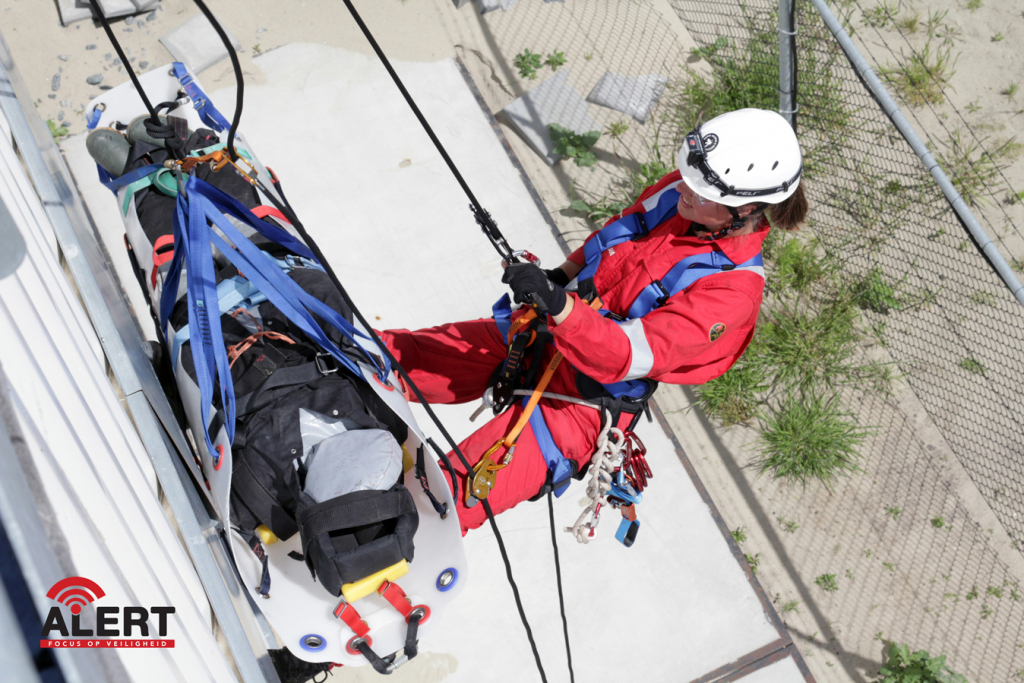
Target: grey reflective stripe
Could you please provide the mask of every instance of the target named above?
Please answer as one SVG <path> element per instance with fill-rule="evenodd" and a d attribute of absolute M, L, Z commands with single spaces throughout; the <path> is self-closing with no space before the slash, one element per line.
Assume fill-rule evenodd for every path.
<path fill-rule="evenodd" d="M 616 323 L 625 334 L 630 342 L 631 358 L 631 365 L 625 376 L 620 381 L 642 378 L 646 377 L 653 367 L 654 361 L 653 353 L 648 342 L 643 325 L 642 318 Z"/>
<path fill-rule="evenodd" d="M 738 272 L 743 271 L 752 272 L 758 275 L 763 279 L 765 278 L 764 270 L 763 266 L 749 266 L 745 267 L 738 267 L 731 271 L 726 272 Z"/>
<path fill-rule="evenodd" d="M 678 183 L 683 181 L 677 181 L 666 186 L 650 197 L 642 202 L 644 212 L 648 212 L 654 209 L 658 204 L 662 195 L 668 191 L 674 190 Z"/>

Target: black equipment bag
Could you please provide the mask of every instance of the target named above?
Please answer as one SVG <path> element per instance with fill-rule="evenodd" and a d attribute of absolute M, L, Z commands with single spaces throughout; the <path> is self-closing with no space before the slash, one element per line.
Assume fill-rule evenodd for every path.
<path fill-rule="evenodd" d="M 418 527 L 418 515 L 412 495 L 404 485 L 397 483 L 387 491 L 371 490 L 355 491 L 317 504 L 304 494 L 297 521 L 301 535 L 304 558 L 312 574 L 332 595 L 340 595 L 342 585 L 364 578 L 403 560 L 412 561 L 414 551 L 413 538 Z"/>

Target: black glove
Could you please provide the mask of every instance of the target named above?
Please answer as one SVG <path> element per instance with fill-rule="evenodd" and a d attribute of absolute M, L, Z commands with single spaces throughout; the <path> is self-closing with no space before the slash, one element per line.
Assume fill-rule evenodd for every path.
<path fill-rule="evenodd" d="M 530 262 L 507 265 L 501 282 L 509 285 L 513 292 L 515 303 L 535 305 L 539 313 L 545 313 L 555 316 L 562 312 L 566 304 L 567 296 L 563 288 L 551 282 L 543 270 Z"/>
<path fill-rule="evenodd" d="M 564 271 L 559 268 L 555 268 L 553 269 L 546 269 L 543 271 L 550 281 L 555 284 L 564 287 L 568 285 L 570 281 L 570 279 Z"/>

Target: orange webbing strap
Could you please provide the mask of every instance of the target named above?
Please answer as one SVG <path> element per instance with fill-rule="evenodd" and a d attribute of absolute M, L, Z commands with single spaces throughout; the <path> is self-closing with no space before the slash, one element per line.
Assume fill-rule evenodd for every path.
<path fill-rule="evenodd" d="M 473 469 L 473 475 L 470 479 L 470 486 L 466 486 L 466 503 L 473 496 L 483 501 L 496 482 L 496 472 L 511 463 L 518 437 L 527 424 L 532 413 L 536 408 L 556 369 L 564 357 L 560 352 L 556 352 L 545 370 L 517 422 L 504 439 L 499 439 L 483 456 Z M 516 321 L 519 325 L 510 328 L 510 339 L 515 330 L 521 328 L 524 320 L 528 323 L 536 317 L 536 310 L 530 310 Z M 491 460 L 491 456 L 502 446 L 508 449 L 500 463 Z M 591 309 L 598 310 L 603 305 L 599 297 L 590 302 Z"/>

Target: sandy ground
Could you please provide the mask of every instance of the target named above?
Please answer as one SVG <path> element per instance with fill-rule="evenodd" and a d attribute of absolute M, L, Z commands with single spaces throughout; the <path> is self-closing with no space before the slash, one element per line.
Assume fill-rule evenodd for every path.
<path fill-rule="evenodd" d="M 864 407 L 883 429 L 870 447 L 864 474 L 846 481 L 832 494 L 822 488 L 794 489 L 761 476 L 747 466 L 755 433 L 744 427 L 720 429 L 691 409 L 689 390 L 662 388 L 658 397 L 676 432 L 730 527 L 745 527 L 744 551 L 759 558 L 758 575 L 783 614 L 817 681 L 873 681 L 888 639 L 949 656 L 950 663 L 974 682 L 1010 683 L 1024 668 L 1024 603 L 1014 598 L 1024 577 L 1024 561 L 913 396 L 905 392 L 893 400 L 872 402 Z M 418 62 L 461 56 L 493 112 L 538 83 L 519 79 L 510 61 L 525 46 L 538 53 L 565 49 L 573 82 L 584 95 L 607 67 L 634 74 L 674 68 L 686 60 L 693 43 L 667 0 L 546 3 L 523 0 L 511 11 L 480 15 L 474 6 L 455 11 L 451 0 L 365 0 L 357 4 L 389 57 Z M 999 92 L 1024 77 L 1019 45 L 1024 21 L 1016 4 L 985 2 L 974 12 L 950 0 L 906 7 L 902 12 L 949 10 L 945 21 L 962 32 L 952 50 L 961 52 L 947 103 L 925 121 L 926 108 L 917 112 L 922 128 L 938 140 L 960 115 L 994 137 L 1013 137 L 1024 127 L 1019 100 Z M 128 79 L 105 56 L 112 53 L 100 29 L 87 22 L 61 29 L 55 5 L 25 0 L 0 0 L 0 25 L 44 118 L 59 119 L 61 110 L 71 132 L 84 130 L 78 111 L 96 90 L 85 83 L 87 76 L 103 73 L 105 86 Z M 243 44 L 241 59 L 248 83 L 262 82 L 251 55 L 294 42 L 311 42 L 371 52 L 340 3 L 298 2 L 284 8 L 269 1 L 214 2 L 213 8 Z M 614 183 L 620 166 L 633 167 L 649 158 L 644 146 L 657 122 L 641 125 L 635 123 L 617 142 L 604 137 L 596 150 L 600 163 L 594 172 L 565 164 L 548 167 L 508 128 L 506 134 L 570 246 L 578 245 L 592 228 L 575 213 L 564 211 L 576 186 L 599 195 Z M 159 65 L 171 59 L 156 39 L 197 12 L 187 0 L 167 0 L 141 31 L 116 21 L 115 32 L 137 60 Z M 862 7 L 852 3 L 853 22 L 872 60 L 883 66 L 890 58 L 881 43 L 898 48 L 902 34 L 862 27 Z M 226 60 L 200 75 L 211 91 L 232 84 Z M 989 223 L 1003 229 L 1002 211 L 1020 226 L 1021 206 L 993 201 Z M 1011 187 L 1020 188 L 1024 162 L 1010 160 L 1004 174 Z M 827 594 L 813 583 L 817 575 L 836 574 L 839 591 Z M 591 107 L 602 128 L 626 117 Z M 919 50 L 928 36 L 919 32 L 907 38 Z M 941 515 L 948 524 L 940 530 L 930 520 Z M 895 519 L 885 511 L 893 505 L 903 510 Z M 53 75 L 60 73 L 60 90 L 52 91 Z M 1011 228 L 1003 248 L 1014 250 Z"/>

